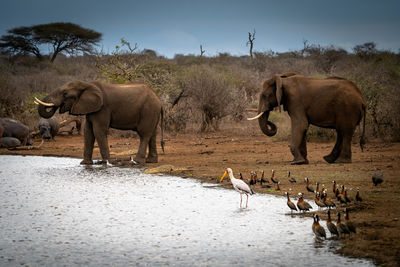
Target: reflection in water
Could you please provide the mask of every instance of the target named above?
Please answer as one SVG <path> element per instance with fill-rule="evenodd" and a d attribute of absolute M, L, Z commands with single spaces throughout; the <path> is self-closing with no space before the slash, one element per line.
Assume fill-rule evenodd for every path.
<path fill-rule="evenodd" d="M 220 188 L 191 179 L 141 174 L 138 169 L 124 168 L 113 168 L 100 166 L 86 167 L 79 165 L 79 160 L 67 158 L 0 156 L 0 265 L 186 265 L 226 265 L 307 265 L 312 266 L 321 265 L 372 265 L 369 261 L 346 258 L 332 253 L 338 243 L 335 239 L 316 243 L 311 227 L 312 219 L 287 216 L 286 198 L 259 194 L 249 197 L 249 209 L 240 209 L 237 192 Z"/>

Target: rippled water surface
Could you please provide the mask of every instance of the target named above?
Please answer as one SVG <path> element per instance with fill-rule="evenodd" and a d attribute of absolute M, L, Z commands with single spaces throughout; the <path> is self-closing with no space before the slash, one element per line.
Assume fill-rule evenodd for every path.
<path fill-rule="evenodd" d="M 322 265 L 336 266 L 351 265 L 363 266 L 372 265 L 369 261 L 346 258 L 332 252 L 338 244 L 330 240 L 316 243 L 311 228 L 312 218 L 298 218 L 285 215 L 288 211 L 285 198 L 259 194 L 249 197 L 249 209 L 239 209 L 239 194 L 234 191 L 203 184 L 196 180 L 141 174 L 138 169 L 110 167 L 87 167 L 79 165 L 80 160 L 65 158 L 9 156 L 0 156 L 0 265 L 111 265 L 115 266 L 134 265 L 149 265 L 153 266 L 180 265 L 188 266 L 277 265 L 313 266 Z"/>

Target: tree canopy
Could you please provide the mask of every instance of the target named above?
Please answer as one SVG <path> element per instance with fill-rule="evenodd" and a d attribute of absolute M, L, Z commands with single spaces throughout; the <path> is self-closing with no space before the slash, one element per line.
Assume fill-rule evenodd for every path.
<path fill-rule="evenodd" d="M 29 27 L 19 27 L 8 30 L 8 34 L 4 35 L 0 38 L 0 49 L 3 53 L 16 54 L 32 54 L 40 59 L 44 58 L 40 50 L 40 46 L 46 44 L 52 46 L 53 50 L 50 56 L 50 60 L 52 63 L 60 52 L 65 52 L 69 54 L 74 54 L 80 52 L 91 52 L 93 48 L 101 39 L 102 34 L 90 29 L 84 28 L 78 25 L 71 23 L 58 22 L 56 23 L 42 24 Z"/>

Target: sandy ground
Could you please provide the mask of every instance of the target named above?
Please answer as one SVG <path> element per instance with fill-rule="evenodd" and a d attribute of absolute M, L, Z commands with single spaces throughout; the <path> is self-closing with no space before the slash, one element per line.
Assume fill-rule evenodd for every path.
<path fill-rule="evenodd" d="M 353 164 L 328 164 L 321 158 L 332 150 L 333 143 L 308 143 L 309 165 L 293 166 L 289 164 L 292 159 L 287 142 L 276 142 L 260 133 L 251 135 L 234 135 L 228 131 L 222 131 L 217 133 L 203 134 L 167 135 L 165 139 L 166 143 L 165 154 L 160 153 L 158 164 L 146 164 L 146 169 L 168 164 L 180 168 L 187 168 L 187 171 L 176 171 L 171 173 L 184 177 L 191 177 L 215 183 L 227 167 L 232 168 L 236 177 L 241 172 L 245 179 L 249 179 L 251 171 L 256 171 L 259 179 L 264 169 L 266 178 L 270 178 L 272 168 L 276 172 L 276 176 L 280 182 L 280 190 L 276 190 L 275 186 L 264 188 L 257 184 L 253 188 L 258 193 L 268 193 L 284 196 L 285 191 L 290 193 L 292 201 L 296 203 L 298 193 L 303 192 L 308 201 L 314 201 L 314 195 L 306 190 L 304 178 L 308 176 L 314 187 L 316 182 L 328 189 L 328 195 L 331 199 L 335 199 L 332 191 L 332 181 L 345 185 L 353 201 L 345 206 L 338 205 L 338 209 L 342 211 L 346 206 L 350 211 L 350 219 L 355 223 L 358 233 L 342 239 L 342 246 L 338 252 L 349 256 L 373 259 L 376 264 L 383 264 L 387 266 L 400 266 L 400 143 L 389 143 L 369 142 L 363 153 L 355 142 L 352 147 L 353 155 Z M 83 136 L 57 136 L 56 141 L 46 142 L 39 149 L 25 150 L 14 150 L 0 149 L 0 154 L 5 154 L 82 157 L 83 151 Z M 138 138 L 125 138 L 109 137 L 110 150 L 113 158 L 127 158 L 131 154 L 136 152 L 139 143 Z M 384 182 L 376 187 L 372 184 L 371 178 L 374 168 L 384 172 Z M 322 219 L 326 219 L 326 210 L 320 210 L 297 216 L 311 216 L 317 211 Z M 357 204 L 354 200 L 357 188 L 359 188 L 363 201 Z M 298 182 L 294 184 L 289 183 L 287 176 L 289 169 Z M 99 150 L 95 147 L 94 158 L 99 158 Z M 224 186 L 231 187 L 228 179 L 223 182 Z M 36 138 L 33 145 L 38 146 L 41 140 Z M 336 211 L 333 217 L 336 222 Z M 282 198 L 282 202 L 286 202 L 286 198 Z M 312 222 L 310 217 L 310 232 Z M 322 224 L 326 228 L 324 220 Z M 288 207 L 287 211 L 290 216 Z"/>

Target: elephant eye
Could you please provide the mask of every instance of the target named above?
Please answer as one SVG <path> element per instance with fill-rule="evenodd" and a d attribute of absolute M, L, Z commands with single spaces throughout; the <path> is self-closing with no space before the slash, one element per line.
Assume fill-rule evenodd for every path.
<path fill-rule="evenodd" d="M 67 95 L 67 91 L 65 89 L 63 92 L 63 96 L 66 97 Z"/>

